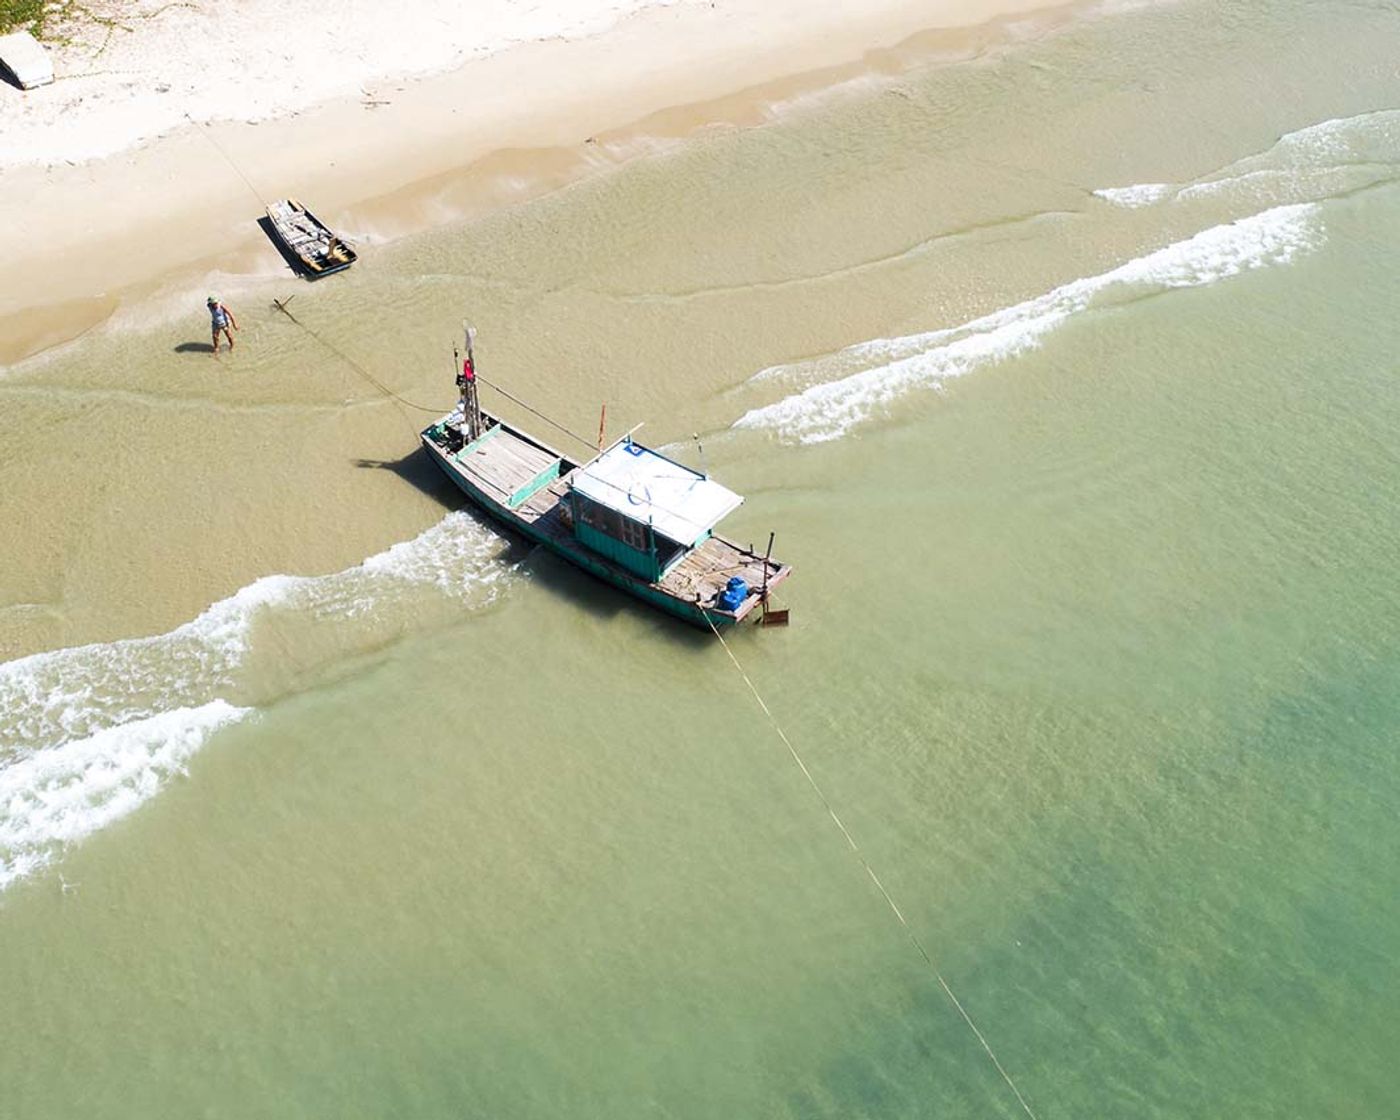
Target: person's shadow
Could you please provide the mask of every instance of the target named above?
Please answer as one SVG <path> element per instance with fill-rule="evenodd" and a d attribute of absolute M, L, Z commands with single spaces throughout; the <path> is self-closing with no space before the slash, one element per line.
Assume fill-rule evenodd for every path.
<path fill-rule="evenodd" d="M 184 342 L 177 345 L 173 348 L 175 353 L 195 353 L 210 354 L 215 352 L 212 344 L 204 342 Z"/>

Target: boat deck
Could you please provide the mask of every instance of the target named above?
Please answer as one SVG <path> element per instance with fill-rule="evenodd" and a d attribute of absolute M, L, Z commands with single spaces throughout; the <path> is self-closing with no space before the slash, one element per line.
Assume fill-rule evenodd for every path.
<path fill-rule="evenodd" d="M 788 575 L 788 567 L 749 548 L 743 548 L 723 538 L 712 536 L 691 551 L 664 575 L 658 586 L 676 597 L 708 606 L 713 604 L 732 576 L 741 576 L 752 589 L 763 588 L 766 566 L 768 588 L 772 588 Z"/>
<path fill-rule="evenodd" d="M 286 247 L 307 267 L 317 272 L 332 271 L 347 266 L 356 259 L 347 246 L 317 219 L 293 200 L 281 200 L 268 205 L 267 213 L 278 236 Z"/>
<path fill-rule="evenodd" d="M 503 506 L 534 533 L 563 551 L 579 551 L 568 516 L 569 475 L 579 466 L 553 450 L 497 423 L 475 442 L 445 457 L 463 478 L 488 497 Z M 711 608 L 731 577 L 738 575 L 756 590 L 766 583 L 771 588 L 788 576 L 791 567 L 713 535 L 685 554 L 653 587 L 674 598 Z M 595 556 L 594 562 L 616 568 L 625 579 L 637 580 L 607 559 Z M 753 595 L 738 613 L 745 616 L 757 600 Z M 560 473 L 556 478 L 550 474 L 556 466 Z"/>
<path fill-rule="evenodd" d="M 563 463 L 562 457 L 500 426 L 488 430 L 482 438 L 453 455 L 452 459 L 467 475 L 470 480 L 490 496 L 508 505 L 511 497 L 527 486 L 553 465 Z"/>

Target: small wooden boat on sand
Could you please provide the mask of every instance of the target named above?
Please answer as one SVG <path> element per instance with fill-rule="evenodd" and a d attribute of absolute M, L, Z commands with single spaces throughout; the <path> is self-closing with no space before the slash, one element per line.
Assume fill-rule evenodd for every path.
<path fill-rule="evenodd" d="M 267 206 L 267 215 L 273 236 L 290 259 L 294 260 L 308 278 L 314 279 L 348 268 L 357 258 L 355 251 L 321 222 L 296 199 L 282 199 Z"/>
<path fill-rule="evenodd" d="M 462 395 L 458 407 L 422 432 L 420 439 L 430 458 L 474 504 L 499 521 L 607 583 L 695 626 L 723 628 L 758 616 L 768 623 L 785 623 L 787 611 L 769 611 L 769 592 L 789 576 L 792 568 L 771 558 L 771 535 L 767 555 L 716 536 L 712 529 L 744 499 L 705 475 L 625 437 L 586 460 L 571 459 L 535 437 L 480 408 L 469 331 L 467 356 L 457 382 Z"/>

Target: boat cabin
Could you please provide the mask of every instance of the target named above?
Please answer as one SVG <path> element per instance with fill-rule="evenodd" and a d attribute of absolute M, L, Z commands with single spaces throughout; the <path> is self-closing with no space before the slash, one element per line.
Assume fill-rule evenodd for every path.
<path fill-rule="evenodd" d="M 709 538 L 715 525 L 743 502 L 742 497 L 696 471 L 627 438 L 569 476 L 569 498 L 574 534 L 579 543 L 647 581 L 658 582 L 689 552 Z"/>

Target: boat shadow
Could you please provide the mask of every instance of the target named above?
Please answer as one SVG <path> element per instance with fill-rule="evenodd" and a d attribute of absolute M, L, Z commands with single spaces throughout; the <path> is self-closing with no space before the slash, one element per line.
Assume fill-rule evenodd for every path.
<path fill-rule="evenodd" d="M 561 557 L 482 515 L 483 524 L 527 549 L 520 565 L 529 572 L 533 584 L 569 602 L 572 607 L 582 609 L 599 621 L 608 622 L 623 616 L 630 616 L 654 626 L 657 632 L 685 647 L 698 651 L 710 648 L 714 643 L 713 635 L 633 598 L 573 566 Z"/>
<path fill-rule="evenodd" d="M 424 494 L 438 501 L 445 507 L 450 509 L 471 508 L 459 490 L 421 452 L 415 451 L 395 460 L 360 458 L 351 460 L 357 468 L 389 471 Z M 493 524 L 483 519 L 483 524 Z"/>

